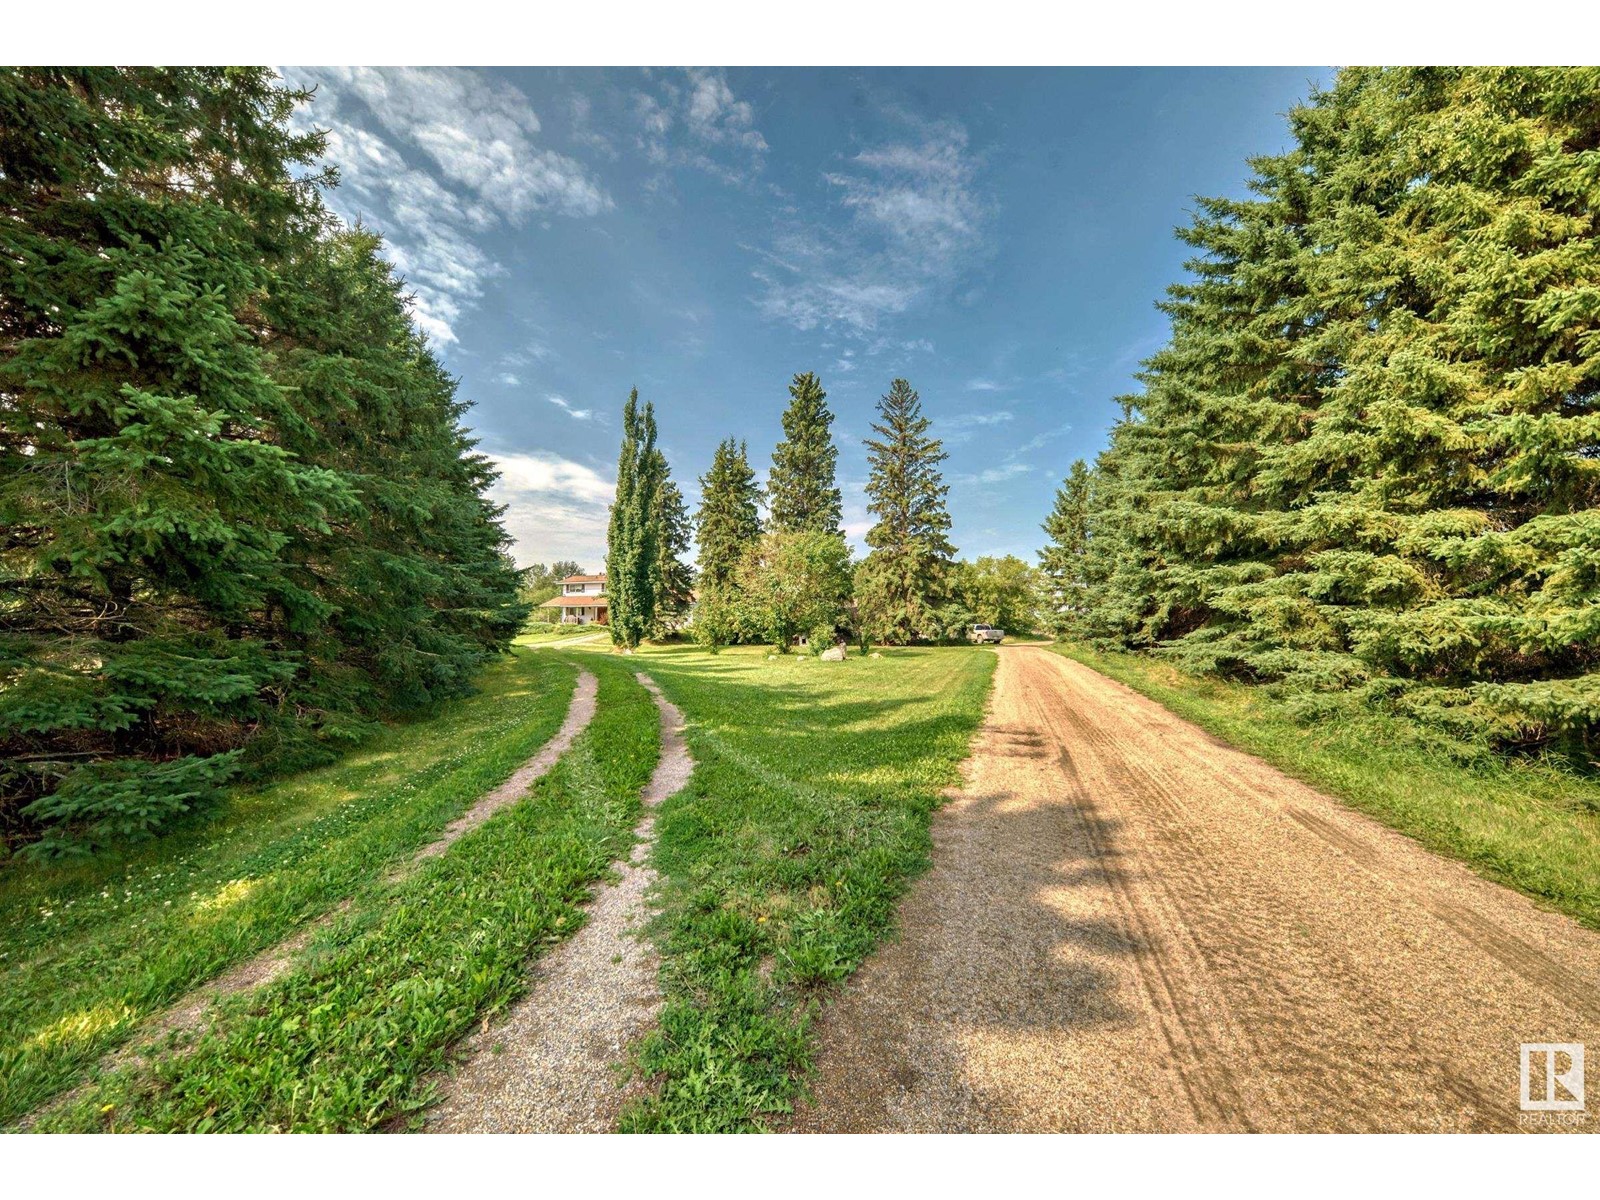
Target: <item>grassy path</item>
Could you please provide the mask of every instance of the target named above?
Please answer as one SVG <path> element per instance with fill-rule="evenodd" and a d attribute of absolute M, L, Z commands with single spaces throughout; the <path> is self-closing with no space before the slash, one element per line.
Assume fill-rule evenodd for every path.
<path fill-rule="evenodd" d="M 631 843 L 641 788 L 653 769 L 658 745 L 654 704 L 622 662 L 596 658 L 589 664 L 599 677 L 598 714 L 565 757 L 517 804 L 510 805 L 402 878 L 386 881 L 314 939 L 302 963 L 262 989 L 225 1001 L 212 1025 L 194 1041 L 177 1043 L 146 1066 L 117 1071 L 38 1125 L 44 1131 L 356 1131 L 381 1127 L 420 1111 L 432 1097 L 428 1079 L 448 1063 L 452 1045 L 523 991 L 527 962 L 579 928 L 590 886 Z"/>
<path fill-rule="evenodd" d="M 0 1001 L 0 1056 L 8 1122 L 81 1082 L 40 1120 L 41 1130 L 325 1131 L 404 1127 L 419 1121 L 462 1040 L 526 992 L 532 962 L 584 925 L 593 884 L 634 845 L 642 789 L 658 759 L 656 705 L 632 675 L 643 668 L 682 711 L 697 767 L 688 786 L 661 804 L 650 865 L 660 873 L 662 909 L 652 928 L 664 1001 L 659 1028 L 634 1047 L 640 1082 L 621 1123 L 629 1129 L 751 1129 L 792 1106 L 808 1066 L 814 1001 L 849 973 L 891 929 L 896 898 L 928 859 L 928 819 L 957 773 L 981 714 L 994 655 L 971 649 L 894 651 L 833 665 L 746 648 L 714 657 L 681 648 L 651 650 L 629 660 L 568 643 L 519 654 L 485 679 L 485 694 L 390 734 L 339 764 L 237 799 L 238 811 L 125 861 L 0 878 L 0 916 L 14 931 L 0 968 L 16 985 Z M 302 929 L 310 941 L 279 976 L 208 1009 L 204 1024 L 176 1031 L 142 1060 L 97 1073 L 93 1064 L 152 1012 Z M 580 662 L 599 678 L 598 711 L 589 727 L 531 792 L 474 826 L 462 814 L 554 734 Z M 399 870 L 455 824 L 461 835 L 442 852 Z M 36 928 L 64 910 L 67 936 L 52 944 Z"/>
<path fill-rule="evenodd" d="M 981 717 L 995 655 L 968 648 L 889 650 L 880 658 L 827 663 L 796 655 L 769 660 L 764 649 L 749 647 L 711 655 L 680 648 L 650 650 L 639 661 L 686 717 L 688 743 L 697 765 L 687 788 L 661 806 L 652 861 L 662 877 L 662 911 L 654 925 L 666 998 L 659 1026 L 638 1048 L 637 1063 L 648 1093 L 623 1114 L 624 1129 L 723 1131 L 761 1128 L 771 1115 L 788 1112 L 800 1091 L 811 1053 L 810 1025 L 816 998 L 847 976 L 891 930 L 897 898 L 928 862 L 930 816 L 958 775 Z"/>
<path fill-rule="evenodd" d="M 500 1020 L 486 1024 L 461 1047 L 466 1061 L 440 1085 L 445 1099 L 427 1113 L 427 1133 L 568 1133 L 613 1131 L 624 1097 L 616 1072 L 630 1043 L 655 1024 L 661 1003 L 658 956 L 642 932 L 650 914 L 648 896 L 658 877 L 647 861 L 653 848 L 654 810 L 684 787 L 694 768 L 683 735 L 683 718 L 643 673 L 637 678 L 654 695 L 660 715 L 661 754 L 641 800 L 645 814 L 634 832 L 638 840 L 627 857 L 613 864 L 615 876 L 597 890 L 586 910 L 586 925 L 536 965 L 530 989 Z"/>
<path fill-rule="evenodd" d="M 272 947 L 407 859 L 556 733 L 577 675 L 572 663 L 524 652 L 486 672 L 480 695 L 444 706 L 427 718 L 392 726 L 338 763 L 237 795 L 224 815 L 133 851 L 125 857 L 54 867 L 14 864 L 0 874 L 0 1124 L 9 1123 L 71 1085 L 150 1017 L 202 984 Z"/>

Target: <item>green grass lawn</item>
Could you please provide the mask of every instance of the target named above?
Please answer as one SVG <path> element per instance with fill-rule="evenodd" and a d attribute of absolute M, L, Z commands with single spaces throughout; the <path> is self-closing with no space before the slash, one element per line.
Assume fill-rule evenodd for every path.
<path fill-rule="evenodd" d="M 981 718 L 995 657 L 981 649 L 888 649 L 877 659 L 853 655 L 843 663 L 825 663 L 803 655 L 770 659 L 764 648 L 744 647 L 713 656 L 688 648 L 650 649 L 636 659 L 685 714 L 696 767 L 688 788 L 665 804 L 658 819 L 654 863 L 663 876 L 656 932 L 667 999 L 659 1029 L 638 1048 L 637 1065 L 652 1087 L 624 1116 L 626 1129 L 723 1131 L 759 1128 L 765 1116 L 789 1111 L 802 1086 L 810 1055 L 809 1019 L 820 990 L 842 981 L 891 930 L 897 898 L 929 861 L 929 821 L 943 789 L 955 782 Z"/>
<path fill-rule="evenodd" d="M 114 1073 L 39 1124 L 44 1131 L 335 1132 L 368 1130 L 417 1112 L 429 1101 L 431 1076 L 447 1065 L 450 1049 L 461 1037 L 524 992 L 528 962 L 582 926 L 590 885 L 631 847 L 641 793 L 659 756 L 658 711 L 625 660 L 595 657 L 591 664 L 600 682 L 598 715 L 571 749 L 528 794 L 400 881 L 386 883 L 315 939 L 302 963 L 281 979 L 224 1003 L 216 1020 L 192 1045 L 174 1044 L 148 1068 L 129 1067 Z"/>
<path fill-rule="evenodd" d="M 1449 755 L 1408 721 L 1373 713 L 1351 714 L 1307 725 L 1296 720 L 1264 690 L 1212 678 L 1197 678 L 1144 655 L 1099 653 L 1081 646 L 1057 646 L 1057 651 L 1129 686 L 1226 741 L 1335 796 L 1441 854 L 1460 859 L 1485 876 L 1511 887 L 1594 928 L 1600 928 L 1600 783 L 1544 764 L 1485 757 L 1468 762 Z"/>
<path fill-rule="evenodd" d="M 697 768 L 687 789 L 664 805 L 657 824 L 661 912 L 655 926 L 667 999 L 659 1031 L 634 1050 L 649 1090 L 625 1115 L 628 1129 L 751 1129 L 793 1105 L 810 1060 L 810 1016 L 823 990 L 845 978 L 892 928 L 895 901 L 928 860 L 928 820 L 957 774 L 981 715 L 995 658 L 975 648 L 895 650 L 833 664 L 746 647 L 713 656 L 688 648 L 654 648 L 624 659 L 600 645 L 520 653 L 486 674 L 481 695 L 384 734 L 338 764 L 238 795 L 227 814 L 126 856 L 65 867 L 17 865 L 0 875 L 0 1092 L 7 1124 L 79 1082 L 87 1086 L 43 1115 L 41 1130 L 360 1130 L 406 1123 L 428 1104 L 431 1080 L 460 1038 L 524 990 L 528 962 L 580 927 L 589 886 L 629 847 L 641 790 L 659 754 L 656 709 L 631 674 L 646 669 L 684 711 Z M 222 1002 L 208 1025 L 172 1037 L 144 1063 L 99 1073 L 94 1064 L 148 1016 L 234 963 L 277 942 L 348 897 L 349 909 L 323 925 L 286 975 Z M 552 734 L 563 714 L 579 660 L 600 675 L 599 712 L 589 729 L 530 794 L 396 882 L 388 873 Z"/>
<path fill-rule="evenodd" d="M 342 900 L 379 880 L 550 739 L 563 719 L 575 680 L 575 667 L 548 654 L 521 653 L 491 667 L 482 678 L 479 694 L 384 730 L 337 763 L 236 794 L 222 814 L 127 853 L 69 865 L 11 863 L 0 871 L 0 1125 L 14 1120 L 78 1079 L 98 1057 L 126 1039 L 140 1021 L 234 964 L 274 945 Z"/>
<path fill-rule="evenodd" d="M 523 646 L 547 645 L 562 642 L 574 638 L 588 638 L 609 634 L 607 627 L 593 624 L 585 625 L 552 623 L 548 624 L 536 623 L 526 628 L 514 641 L 514 645 Z"/>

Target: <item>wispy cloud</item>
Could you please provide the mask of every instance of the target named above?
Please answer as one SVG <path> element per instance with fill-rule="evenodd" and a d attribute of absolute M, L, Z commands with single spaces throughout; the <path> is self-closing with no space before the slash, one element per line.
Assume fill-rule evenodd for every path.
<path fill-rule="evenodd" d="M 517 375 L 509 372 L 504 372 L 496 376 L 496 382 L 506 386 L 516 387 L 520 385 L 521 381 Z"/>
<path fill-rule="evenodd" d="M 588 421 L 594 418 L 595 414 L 593 409 L 576 407 L 563 397 L 554 393 L 546 397 L 548 402 L 558 407 L 575 420 Z"/>
<path fill-rule="evenodd" d="M 913 138 L 862 150 L 825 177 L 846 222 L 817 223 L 792 208 L 780 217 L 777 234 L 759 253 L 753 276 L 763 287 L 756 301 L 766 315 L 804 330 L 821 327 L 862 337 L 936 292 L 949 288 L 982 249 L 986 209 L 976 189 L 976 169 L 964 127 L 952 121 L 911 121 Z"/>
<path fill-rule="evenodd" d="M 953 445 L 971 441 L 978 432 L 1014 421 L 1014 413 L 1008 410 L 991 410 L 962 413 L 947 417 L 934 417 L 934 433 L 948 444 Z"/>
<path fill-rule="evenodd" d="M 541 342 L 531 342 L 523 348 L 503 354 L 499 361 L 499 365 L 512 368 L 522 368 L 557 357 L 554 350 Z"/>
<path fill-rule="evenodd" d="M 489 454 L 501 474 L 490 493 L 491 500 L 506 506 L 504 522 L 514 541 L 513 553 L 520 564 L 566 558 L 574 559 L 590 570 L 596 570 L 603 562 L 610 505 L 615 493 L 614 482 L 584 464 L 543 452 Z"/>
<path fill-rule="evenodd" d="M 973 378 L 966 383 L 966 390 L 977 392 L 992 392 L 1004 390 L 1005 385 L 990 379 L 982 378 Z"/>
<path fill-rule="evenodd" d="M 731 184 L 748 184 L 762 171 L 769 145 L 755 125 L 754 106 L 736 96 L 721 69 L 687 68 L 679 71 L 648 74 L 647 89 L 634 93 L 633 110 L 639 129 L 637 143 L 650 162 L 662 168 L 684 166 L 700 170 Z"/>
<path fill-rule="evenodd" d="M 941 419 L 939 423 L 942 428 L 957 429 L 979 426 L 992 426 L 1014 420 L 1014 413 L 1008 410 L 994 410 L 965 413 Z"/>
<path fill-rule="evenodd" d="M 308 73 L 338 95 L 361 100 L 372 120 L 395 138 L 422 151 L 444 177 L 513 221 L 538 210 L 575 216 L 592 216 L 612 207 L 614 203 L 590 172 L 574 159 L 534 143 L 542 125 L 525 96 L 510 83 L 467 70 L 439 68 L 342 68 L 316 68 Z"/>
<path fill-rule="evenodd" d="M 1071 424 L 1063 424 L 1054 428 L 1036 435 L 1015 447 L 1012 452 L 1013 456 L 1036 451 L 1071 432 L 1073 427 Z"/>
<path fill-rule="evenodd" d="M 296 113 L 296 124 L 328 131 L 328 158 L 339 167 L 342 186 L 330 197 L 332 206 L 348 219 L 363 221 L 384 234 L 393 260 L 414 293 L 416 323 L 438 344 L 456 342 L 455 324 L 481 299 L 485 283 L 503 270 L 477 243 L 480 236 L 500 225 L 520 223 L 537 212 L 590 217 L 613 206 L 613 201 L 582 163 L 534 144 L 541 124 L 523 94 L 510 84 L 467 70 L 391 68 L 283 68 L 283 75 L 294 84 L 318 89 L 315 102 Z"/>
<path fill-rule="evenodd" d="M 1017 462 L 1008 462 L 999 466 L 985 469 L 979 472 L 954 476 L 952 482 L 963 485 L 989 485 L 1003 482 L 1024 475 L 1033 473 L 1038 469 L 1029 464 Z"/>

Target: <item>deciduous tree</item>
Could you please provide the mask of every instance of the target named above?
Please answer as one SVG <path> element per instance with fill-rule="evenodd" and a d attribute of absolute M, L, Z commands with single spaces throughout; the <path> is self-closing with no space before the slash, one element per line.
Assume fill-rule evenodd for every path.
<path fill-rule="evenodd" d="M 656 449 L 656 424 L 651 404 L 639 412 L 635 387 L 624 406 L 622 443 L 619 453 L 615 499 L 610 514 L 607 556 L 607 590 L 612 643 L 631 652 L 653 627 L 656 611 L 656 585 L 659 571 L 657 509 L 662 461 Z"/>

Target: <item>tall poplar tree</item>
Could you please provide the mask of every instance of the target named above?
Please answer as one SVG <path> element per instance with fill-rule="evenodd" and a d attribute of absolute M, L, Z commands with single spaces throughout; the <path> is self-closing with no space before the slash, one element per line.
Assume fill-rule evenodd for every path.
<path fill-rule="evenodd" d="M 759 514 L 760 488 L 748 461 L 746 444 L 728 438 L 717 446 L 710 469 L 700 478 L 701 502 L 695 518 L 699 573 L 702 590 L 724 588 L 736 575 L 741 560 L 763 532 Z"/>
<path fill-rule="evenodd" d="M 939 440 L 929 436 L 930 422 L 922 413 L 919 396 L 904 379 L 895 379 L 878 406 L 879 418 L 872 427 L 879 437 L 865 441 L 869 451 L 868 511 L 879 518 L 865 537 L 871 550 L 857 573 L 856 598 L 863 624 L 878 639 L 900 644 L 934 629 L 934 612 L 945 600 L 946 578 L 956 551 L 947 538 L 951 523 L 940 465 L 947 457 Z"/>
<path fill-rule="evenodd" d="M 837 450 L 831 434 L 833 415 L 826 405 L 826 394 L 815 374 L 807 372 L 795 376 L 789 388 L 791 400 L 782 417 L 784 438 L 775 449 L 767 488 L 769 527 L 776 532 L 815 532 L 842 535 L 842 496 L 836 482 Z"/>
<path fill-rule="evenodd" d="M 627 651 L 636 648 L 655 622 L 658 543 L 656 518 L 660 468 L 653 408 L 649 403 L 639 412 L 635 387 L 624 406 L 622 441 L 618 461 L 616 495 L 610 514 L 607 555 L 607 591 L 612 642 Z"/>

